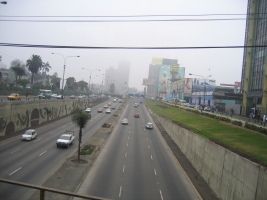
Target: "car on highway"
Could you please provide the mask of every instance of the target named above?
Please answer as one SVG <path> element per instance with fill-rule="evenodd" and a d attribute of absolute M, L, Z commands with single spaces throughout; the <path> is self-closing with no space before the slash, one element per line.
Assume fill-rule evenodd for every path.
<path fill-rule="evenodd" d="M 141 116 L 137 113 L 135 113 L 134 116 L 134 118 L 139 118 Z"/>
<path fill-rule="evenodd" d="M 106 113 L 109 114 L 111 113 L 111 110 L 110 109 L 106 109 Z"/>
<path fill-rule="evenodd" d="M 108 105 L 106 104 L 105 103 L 104 108 L 108 108 Z"/>
<path fill-rule="evenodd" d="M 128 125 L 128 119 L 127 118 L 123 118 L 121 123 L 124 125 Z"/>
<path fill-rule="evenodd" d="M 85 112 L 90 113 L 91 112 L 91 108 L 86 108 Z"/>
<path fill-rule="evenodd" d="M 146 125 L 146 129 L 153 129 L 153 124 L 150 122 L 149 121 Z"/>
<path fill-rule="evenodd" d="M 112 102 L 110 102 L 109 101 L 108 106 L 111 106 L 112 104 Z"/>
<path fill-rule="evenodd" d="M 100 113 L 104 112 L 103 111 L 103 108 L 98 108 L 97 112 Z"/>
<path fill-rule="evenodd" d="M 29 140 L 27 141 L 32 140 L 37 138 L 37 132 L 33 129 L 28 129 L 30 130 L 26 130 L 22 136 L 22 138 L 20 139 L 25 140 Z"/>
<path fill-rule="evenodd" d="M 116 106 L 114 105 L 110 108 L 112 109 L 116 109 Z"/>
<path fill-rule="evenodd" d="M 50 99 L 56 99 L 58 95 L 56 94 L 52 94 L 50 97 Z"/>
<path fill-rule="evenodd" d="M 21 98 L 19 94 L 17 93 L 13 93 L 8 96 L 8 100 L 21 100 Z"/>
<path fill-rule="evenodd" d="M 136 104 L 135 102 L 134 107 L 138 107 L 139 106 L 137 102 Z"/>
<path fill-rule="evenodd" d="M 74 133 L 74 131 L 66 131 L 65 133 L 61 134 L 59 138 L 58 138 L 56 142 L 56 145 L 59 149 L 59 147 L 65 147 L 69 148 L 71 144 L 72 145 L 73 143 L 75 138 Z"/>
<path fill-rule="evenodd" d="M 59 99 L 63 99 L 65 97 L 62 95 L 57 95 L 57 97 L 55 98 Z"/>

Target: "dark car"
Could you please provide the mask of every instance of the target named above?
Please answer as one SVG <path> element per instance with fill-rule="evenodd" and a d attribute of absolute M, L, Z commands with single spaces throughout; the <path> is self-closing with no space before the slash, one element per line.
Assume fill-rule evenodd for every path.
<path fill-rule="evenodd" d="M 100 107 L 97 111 L 98 113 L 102 113 L 103 111 L 102 107 L 101 109 Z"/>

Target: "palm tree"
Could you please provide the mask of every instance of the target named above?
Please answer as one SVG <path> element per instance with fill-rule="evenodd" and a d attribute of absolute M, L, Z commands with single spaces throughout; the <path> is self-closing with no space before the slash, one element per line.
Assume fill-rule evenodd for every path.
<path fill-rule="evenodd" d="M 78 161 L 80 161 L 80 147 L 82 136 L 82 130 L 86 125 L 88 121 L 89 120 L 91 119 L 91 115 L 87 113 L 83 110 L 79 108 L 75 108 L 71 113 L 71 118 L 74 123 L 79 127 L 79 137 L 78 154 Z"/>
<path fill-rule="evenodd" d="M 50 62 L 45 62 L 47 63 L 43 63 L 42 67 L 42 71 L 46 73 L 47 71 L 48 73 L 50 68 L 51 70 L 51 67 L 49 63 Z"/>
<path fill-rule="evenodd" d="M 31 86 L 33 85 L 34 75 L 38 73 L 40 69 L 41 71 L 43 64 L 42 60 L 40 56 L 36 55 L 33 54 L 31 58 L 32 59 L 28 59 L 26 65 L 28 68 L 30 72 L 31 70 L 32 75 L 31 80 Z"/>

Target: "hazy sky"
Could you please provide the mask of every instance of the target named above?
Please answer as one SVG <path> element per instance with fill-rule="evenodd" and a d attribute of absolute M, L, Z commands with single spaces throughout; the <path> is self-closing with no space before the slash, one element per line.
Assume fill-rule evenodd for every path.
<path fill-rule="evenodd" d="M 39 45 L 114 47 L 185 47 L 228 46 L 243 46 L 244 44 L 247 5 L 247 1 L 243 0 L 137 0 L 45 0 L 7 0 L 7 5 L 0 4 L 0 43 L 30 44 Z M 119 61 L 124 60 L 129 61 L 131 66 L 129 86 L 143 90 L 142 80 L 148 76 L 148 69 L 153 57 L 159 57 L 173 59 L 177 59 L 181 67 L 185 67 L 185 77 L 190 77 L 189 73 L 205 76 L 211 75 L 218 85 L 223 82 L 232 84 L 236 81 L 240 81 L 243 57 L 243 49 L 176 49 L 172 50 L 160 49 L 153 50 L 111 49 L 76 49 L 66 48 L 62 49 L 9 47 L 0 46 L 0 55 L 2 55 L 2 62 L 9 67 L 11 61 L 18 58 L 24 62 L 34 54 L 41 56 L 43 62 L 49 62 L 52 68 L 49 74 L 56 72 L 62 79 L 64 59 L 61 55 L 52 55 L 51 52 L 60 53 L 66 57 L 79 55 L 81 58 L 67 58 L 65 78 L 74 76 L 77 81 L 83 80 L 88 82 L 90 72 L 81 68 L 100 69 L 100 72 L 93 71 L 91 83 L 100 83 L 107 68 L 111 66 L 117 68 Z M 194 16 L 168 16 L 132 17 L 139 15 L 196 15 Z M 143 21 L 146 20 L 175 20 L 186 19 L 185 21 Z M 88 17 L 90 16 L 132 16 L 130 17 Z M 202 20 L 204 19 L 232 19 L 228 20 Z M 225 14 L 221 15 L 203 16 L 207 14 Z M 7 16 L 28 16 L 26 17 L 5 17 Z M 25 20 L 23 21 L 2 21 L 4 20 Z M 244 14 L 242 15 L 224 15 L 226 14 Z M 195 19 L 189 22 L 187 19 Z"/>

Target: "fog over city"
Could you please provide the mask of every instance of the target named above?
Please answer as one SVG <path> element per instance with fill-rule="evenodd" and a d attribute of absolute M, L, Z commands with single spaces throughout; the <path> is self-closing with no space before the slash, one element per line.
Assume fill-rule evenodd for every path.
<path fill-rule="evenodd" d="M 101 83 L 106 70 L 110 67 L 117 68 L 120 61 L 130 61 L 130 74 L 129 87 L 133 87 L 143 91 L 142 80 L 148 76 L 149 65 L 154 57 L 177 59 L 180 66 L 185 68 L 185 77 L 190 77 L 189 73 L 205 76 L 210 76 L 216 80 L 216 84 L 225 83 L 234 84 L 235 81 L 240 81 L 243 58 L 243 48 L 222 48 L 200 49 L 196 48 L 184 49 L 142 49 L 142 47 L 205 47 L 244 46 L 247 1 L 241 0 L 192 0 L 188 1 L 182 0 L 147 0 L 143 1 L 121 0 L 100 0 L 96 1 L 86 0 L 48 0 L 44 1 L 28 0 L 13 0 L 4 5 L 0 4 L 0 43 L 23 44 L 56 46 L 56 48 L 18 47 L 12 47 L 0 46 L 0 53 L 2 57 L 1 66 L 5 65 L 9 68 L 11 60 L 18 59 L 25 63 L 33 54 L 41 56 L 43 62 L 48 62 L 51 66 L 50 75 L 57 71 L 59 77 L 62 78 L 64 61 L 61 55 L 52 54 L 52 52 L 61 54 L 65 56 L 81 56 L 77 58 L 71 57 L 67 59 L 66 65 L 65 78 L 75 77 L 76 81 L 84 80 L 88 82 L 90 76 L 88 71 L 82 69 L 100 69 L 100 72 L 93 72 L 91 83 Z M 140 49 L 113 49 L 117 47 L 140 47 Z M 74 48 L 72 47 L 97 47 L 95 48 Z M 69 48 L 57 48 L 64 45 Z M 100 47 L 115 47 L 110 49 Z"/>

